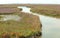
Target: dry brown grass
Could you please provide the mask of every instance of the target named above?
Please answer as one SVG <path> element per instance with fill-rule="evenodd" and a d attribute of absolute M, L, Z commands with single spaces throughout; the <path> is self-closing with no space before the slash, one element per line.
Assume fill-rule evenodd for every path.
<path fill-rule="evenodd" d="M 60 18 L 60 5 L 37 5 L 33 7 L 31 7 L 31 11 L 36 13 L 45 15 L 55 17 Z"/>

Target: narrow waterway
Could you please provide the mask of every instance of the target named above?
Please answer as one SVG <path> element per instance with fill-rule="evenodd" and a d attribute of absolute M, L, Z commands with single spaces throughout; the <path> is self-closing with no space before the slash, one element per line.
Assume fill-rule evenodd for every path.
<path fill-rule="evenodd" d="M 22 8 L 23 9 L 22 12 L 23 12 L 35 15 L 39 16 L 40 20 L 42 24 L 42 38 L 60 38 L 60 19 L 47 16 L 41 15 L 34 13 L 30 12 L 30 9 L 32 9 L 25 6 L 20 6 L 17 8 Z"/>

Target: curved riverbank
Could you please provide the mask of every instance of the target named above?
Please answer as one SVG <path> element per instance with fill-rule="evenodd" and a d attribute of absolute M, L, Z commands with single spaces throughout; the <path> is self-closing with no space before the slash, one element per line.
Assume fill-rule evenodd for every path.
<path fill-rule="evenodd" d="M 30 11 L 34 13 L 37 13 L 43 15 L 49 16 L 53 17 L 60 18 L 60 12 L 56 10 L 50 9 L 41 9 L 35 8 L 31 8 L 31 10 Z"/>
<path fill-rule="evenodd" d="M 27 11 L 23 11 L 23 12 L 31 14 L 38 16 L 39 16 L 39 18 L 42 24 L 42 38 L 60 38 L 59 33 L 60 35 L 60 30 L 59 32 L 60 28 L 60 19 L 58 18 L 50 17 L 45 15 L 41 15 L 35 12 L 32 13 L 28 8 L 29 11 L 25 10 Z"/>

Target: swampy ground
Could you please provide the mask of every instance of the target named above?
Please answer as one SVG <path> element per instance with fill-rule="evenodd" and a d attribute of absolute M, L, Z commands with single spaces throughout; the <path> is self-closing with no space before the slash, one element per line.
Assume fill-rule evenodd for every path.
<path fill-rule="evenodd" d="M 39 19 L 39 17 L 31 14 L 20 12 L 16 14 L 16 12 L 14 15 L 18 15 L 21 19 L 18 21 L 10 20 L 4 21 L 0 21 L 0 35 L 4 35 L 3 36 L 6 34 L 9 34 L 10 36 L 15 34 L 21 36 L 29 36 L 34 34 L 38 32 L 40 32 L 40 30 L 41 26 L 39 25 L 41 25 Z M 1 17 L 0 16 L 0 18 L 1 18 Z"/>
<path fill-rule="evenodd" d="M 19 22 L 11 21 L 11 22 L 10 21 L 6 21 L 6 22 L 1 22 L 2 24 L 1 24 L 2 25 L 0 30 L 0 34 L 3 34 L 7 32 L 7 33 L 10 32 L 10 34 L 14 34 L 17 33 L 17 35 L 24 35 L 25 36 L 31 35 L 41 30 L 39 28 L 41 28 L 41 27 L 39 27 L 40 26 L 40 22 L 38 17 L 34 15 L 28 14 L 27 13 L 26 14 L 25 13 L 20 13 L 20 17 L 23 18 Z M 42 5 L 42 4 L 16 4 L 14 5 L 13 3 L 11 6 L 10 5 L 0 5 L 0 7 L 5 7 L 6 6 L 6 7 L 17 7 L 17 6 L 26 6 L 31 8 L 31 12 L 33 12 L 33 13 L 38 13 L 38 14 L 47 15 L 47 16 L 56 17 L 56 18 L 60 18 L 60 5 L 47 5 L 47 4 L 44 4 Z M 10 25 L 8 26 L 8 25 Z M 22 27 L 20 28 L 20 27 Z M 10 28 L 8 29 L 8 28 Z M 3 33 L 3 32 L 5 32 Z M 16 32 L 14 33 L 14 32 Z M 45 18 L 44 18 L 45 19 Z M 50 19 L 51 20 L 51 19 Z M 52 23 L 52 22 L 51 23 Z M 49 23 L 50 24 L 50 23 Z M 7 25 L 7 26 L 6 26 Z M 51 25 L 50 26 L 51 26 Z M 4 27 L 3 27 L 4 26 Z M 38 30 L 37 30 L 38 29 Z M 7 30 L 7 31 L 6 30 Z M 19 33 L 18 32 L 19 32 Z"/>

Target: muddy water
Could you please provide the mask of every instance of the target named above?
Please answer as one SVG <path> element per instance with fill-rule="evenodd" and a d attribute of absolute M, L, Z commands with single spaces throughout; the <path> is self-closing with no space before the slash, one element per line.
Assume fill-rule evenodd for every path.
<path fill-rule="evenodd" d="M 42 38 L 60 38 L 60 19 L 51 17 L 41 15 L 34 13 L 30 12 L 30 8 L 24 6 L 20 7 L 23 9 L 22 12 L 28 13 L 39 16 L 40 20 L 42 24 Z M 18 8 L 20 8 L 19 6 Z"/>

